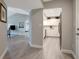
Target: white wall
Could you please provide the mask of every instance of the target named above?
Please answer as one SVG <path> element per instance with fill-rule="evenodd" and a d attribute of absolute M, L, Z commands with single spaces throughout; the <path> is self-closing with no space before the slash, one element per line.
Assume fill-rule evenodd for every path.
<path fill-rule="evenodd" d="M 49 20 L 43 20 L 44 24 L 43 22 L 43 30 L 44 34 L 42 35 L 45 35 L 45 30 L 47 30 L 46 33 L 47 36 L 59 37 L 60 36 L 59 31 L 59 26 L 58 28 L 60 21 L 60 19 L 51 19 Z M 52 28 L 49 27 L 52 26 Z"/>
<path fill-rule="evenodd" d="M 6 45 L 7 39 L 7 28 L 6 23 L 4 23 L 0 21 L 0 56 L 1 56 L 7 47 L 7 43 Z M 3 0 L 0 0 L 0 2 L 2 2 L 5 6 L 6 8 L 6 6 Z"/>
<path fill-rule="evenodd" d="M 15 13 L 17 14 L 15 14 L 8 18 L 8 27 L 11 25 L 15 25 L 16 26 L 16 30 L 15 34 L 20 35 L 24 35 L 25 33 L 25 31 L 29 30 L 27 26 L 29 25 L 29 17 L 30 16 L 26 15 Z M 19 24 L 20 22 L 24 22 L 24 28 L 19 28 Z M 27 21 L 28 23 L 26 23 Z"/>
<path fill-rule="evenodd" d="M 73 40 L 72 35 L 73 37 L 72 32 L 72 28 L 73 30 L 72 25 L 72 11 L 73 13 L 72 9 L 73 5 L 72 6 L 73 2 L 72 0 L 55 0 L 53 1 L 48 3 L 44 3 L 44 7 L 45 9 L 50 8 L 62 8 L 62 48 L 65 49 L 70 49 L 71 51 L 72 47 L 72 38 Z"/>
<path fill-rule="evenodd" d="M 33 10 L 32 11 L 32 16 L 31 20 L 32 26 L 32 43 L 31 41 L 32 45 L 41 46 L 42 48 L 43 44 L 43 9 L 35 9 Z"/>

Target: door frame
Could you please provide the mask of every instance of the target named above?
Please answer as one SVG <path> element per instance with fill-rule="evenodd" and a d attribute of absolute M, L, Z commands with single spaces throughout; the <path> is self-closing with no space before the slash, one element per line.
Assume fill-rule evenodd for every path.
<path fill-rule="evenodd" d="M 60 19 L 60 23 L 59 28 L 60 38 L 59 36 L 60 40 L 59 44 L 60 46 L 60 51 L 62 48 L 62 10 L 59 17 Z M 55 8 L 48 8 L 51 9 L 57 9 Z M 45 35 L 44 39 L 46 37 L 46 33 Z M 61 7 L 61 9 L 62 9 L 62 8 Z M 43 8 L 43 10 L 44 10 L 44 9 Z"/>
<path fill-rule="evenodd" d="M 60 15 L 60 51 L 62 48 L 62 12 Z"/>

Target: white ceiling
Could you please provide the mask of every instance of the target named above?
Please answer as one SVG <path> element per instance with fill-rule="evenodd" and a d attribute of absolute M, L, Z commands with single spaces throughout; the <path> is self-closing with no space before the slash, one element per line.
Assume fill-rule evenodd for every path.
<path fill-rule="evenodd" d="M 34 9 L 43 8 L 43 4 L 42 4 L 41 0 L 7 0 L 7 5 L 8 7 L 12 7 L 21 9 L 25 10 L 30 9 Z"/>
<path fill-rule="evenodd" d="M 25 11 L 21 9 L 9 7 L 7 8 L 8 10 L 7 14 L 8 12 L 8 17 L 9 17 L 17 13 L 18 14 L 20 14 L 29 15 L 31 10 L 28 9 Z"/>
<path fill-rule="evenodd" d="M 62 12 L 62 8 L 56 8 L 52 9 L 45 9 L 43 10 L 43 14 L 47 17 L 51 17 L 60 16 L 61 12 Z"/>
<path fill-rule="evenodd" d="M 23 14 L 24 14 L 28 15 L 30 10 L 33 9 L 43 8 L 43 5 L 41 0 L 3 0 L 7 3 L 8 9 L 8 17 L 9 17 L 16 13 Z M 52 0 L 43 0 L 43 2 L 54 1 Z"/>

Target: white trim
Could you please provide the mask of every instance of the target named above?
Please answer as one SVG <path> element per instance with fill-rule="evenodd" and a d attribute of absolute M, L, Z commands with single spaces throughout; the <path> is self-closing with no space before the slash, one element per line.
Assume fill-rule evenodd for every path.
<path fill-rule="evenodd" d="M 74 59 L 77 59 L 77 57 L 75 53 L 73 51 L 72 53 L 72 57 L 73 55 Z"/>
<path fill-rule="evenodd" d="M 73 59 L 77 59 L 76 55 L 72 50 L 62 49 L 61 48 L 61 52 L 65 53 L 70 54 L 75 58 Z"/>
<path fill-rule="evenodd" d="M 72 54 L 72 50 L 62 49 L 61 48 L 61 52 L 69 54 Z"/>
<path fill-rule="evenodd" d="M 30 47 L 37 48 L 44 48 L 40 45 L 36 45 L 32 44 L 29 40 L 29 43 Z"/>
<path fill-rule="evenodd" d="M 3 59 L 8 50 L 8 48 L 6 48 L 0 57 L 0 59 Z"/>

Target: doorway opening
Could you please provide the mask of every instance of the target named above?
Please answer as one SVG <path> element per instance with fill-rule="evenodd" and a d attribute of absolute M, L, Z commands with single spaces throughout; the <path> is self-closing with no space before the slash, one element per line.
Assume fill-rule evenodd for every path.
<path fill-rule="evenodd" d="M 24 11 L 24 10 L 21 9 L 18 9 L 18 8 L 12 8 L 12 7 L 8 7 L 7 32 L 9 33 L 7 35 L 8 37 L 7 37 L 8 39 L 7 40 L 8 41 L 8 52 L 11 58 L 11 59 L 19 59 L 20 57 L 17 57 L 21 55 L 24 54 L 25 51 L 24 51 L 25 49 L 27 49 L 27 47 L 30 47 L 28 46 L 28 41 L 30 41 L 30 27 L 31 25 L 30 25 L 30 11 L 29 10 Z M 24 50 L 23 49 L 24 49 Z M 21 53 L 20 53 L 21 52 Z M 16 56 L 15 56 L 16 55 Z"/>
<path fill-rule="evenodd" d="M 51 40 L 58 40 L 58 43 L 57 44 L 58 44 L 60 49 L 62 48 L 62 8 L 46 9 L 43 10 L 43 44 L 44 44 L 50 40 L 51 41 Z M 56 41 L 55 42 L 56 42 Z M 52 42 L 53 43 L 53 42 Z M 53 45 L 54 45 L 54 44 Z"/>

